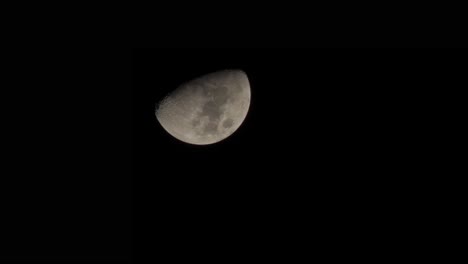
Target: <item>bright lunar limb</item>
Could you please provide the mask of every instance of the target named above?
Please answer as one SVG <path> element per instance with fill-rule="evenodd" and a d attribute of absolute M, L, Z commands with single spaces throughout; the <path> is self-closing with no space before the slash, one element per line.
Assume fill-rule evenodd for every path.
<path fill-rule="evenodd" d="M 251 93 L 249 81 L 246 74 L 240 70 L 224 70 L 208 74 L 183 84 L 157 104 L 155 113 L 157 119 L 165 130 L 174 137 L 184 142 L 199 145 L 205 145 L 218 142 L 228 137 L 238 129 L 246 117 L 250 104 Z"/>

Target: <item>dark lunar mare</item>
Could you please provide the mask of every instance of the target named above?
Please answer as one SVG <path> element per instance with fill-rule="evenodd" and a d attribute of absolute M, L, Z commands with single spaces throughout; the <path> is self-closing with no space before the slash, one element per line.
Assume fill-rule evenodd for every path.
<path fill-rule="evenodd" d="M 203 105 L 201 114 L 199 115 L 202 117 L 206 116 L 209 120 L 208 124 L 205 127 L 203 133 L 210 133 L 208 134 L 216 133 L 218 129 L 217 126 L 220 120 L 224 110 L 223 106 L 228 102 L 229 96 L 229 91 L 227 87 L 223 86 L 218 87 L 214 86 L 206 86 L 203 90 L 205 95 L 211 99 Z"/>

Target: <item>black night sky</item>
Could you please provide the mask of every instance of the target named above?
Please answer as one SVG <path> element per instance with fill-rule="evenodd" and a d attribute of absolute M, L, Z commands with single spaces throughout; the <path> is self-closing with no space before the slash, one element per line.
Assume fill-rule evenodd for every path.
<path fill-rule="evenodd" d="M 421 52 L 410 55 L 399 51 L 287 49 L 214 49 L 158 50 L 139 49 L 133 51 L 133 166 L 138 188 L 135 199 L 143 202 L 134 206 L 142 222 L 136 230 L 147 233 L 148 239 L 137 242 L 142 253 L 160 247 L 176 259 L 186 256 L 215 257 L 256 255 L 287 260 L 309 256 L 333 256 L 336 249 L 349 256 L 363 254 L 362 250 L 378 252 L 387 250 L 374 241 L 385 236 L 391 241 L 406 232 L 400 218 L 402 214 L 413 215 L 417 210 L 411 202 L 414 188 L 421 184 L 421 175 L 415 173 L 422 159 L 420 153 L 427 149 L 425 132 L 421 128 L 432 114 L 425 106 L 434 91 L 429 87 L 442 81 L 441 74 L 434 74 L 432 64 L 434 59 Z M 154 118 L 154 104 L 169 91 L 184 82 L 204 74 L 223 69 L 242 69 L 248 74 L 252 91 L 251 107 L 244 123 L 232 136 L 216 144 L 205 146 L 196 146 L 183 143 L 170 136 Z M 148 238 L 160 236 L 164 237 L 163 242 Z"/>
<path fill-rule="evenodd" d="M 2 260 L 113 261 L 117 263 L 188 262 L 211 260 L 221 263 L 245 261 L 297 263 L 304 259 L 321 263 L 331 260 L 345 260 L 391 256 L 400 259 L 394 252 L 421 252 L 434 233 L 428 216 L 438 202 L 440 175 L 446 175 L 447 166 L 437 171 L 434 152 L 449 138 L 442 136 L 461 104 L 450 103 L 455 94 L 441 95 L 446 87 L 466 88 L 466 67 L 456 66 L 463 61 L 456 53 L 421 50 L 233 48 L 189 49 L 65 49 L 27 56 L 31 73 L 19 75 L 15 89 L 6 89 L 7 115 L 3 148 L 5 152 L 2 193 L 5 197 L 1 213 L 5 228 L 0 235 L 7 243 L 0 255 Z M 236 132 L 219 143 L 203 146 L 191 145 L 175 139 L 162 128 L 155 116 L 155 104 L 165 95 L 183 83 L 205 74 L 226 69 L 241 69 L 248 75 L 251 88 L 251 104 L 246 119 Z"/>

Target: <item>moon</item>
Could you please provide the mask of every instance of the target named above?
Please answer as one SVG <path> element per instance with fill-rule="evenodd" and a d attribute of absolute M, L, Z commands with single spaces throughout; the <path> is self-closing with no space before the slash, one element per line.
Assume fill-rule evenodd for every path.
<path fill-rule="evenodd" d="M 245 119 L 250 106 L 251 94 L 249 81 L 246 73 L 241 70 L 222 70 L 202 76 L 181 85 L 162 100 L 156 104 L 155 116 L 163 128 L 172 136 L 186 143 L 198 145 L 204 145 L 216 143 L 232 135 L 241 125 Z"/>

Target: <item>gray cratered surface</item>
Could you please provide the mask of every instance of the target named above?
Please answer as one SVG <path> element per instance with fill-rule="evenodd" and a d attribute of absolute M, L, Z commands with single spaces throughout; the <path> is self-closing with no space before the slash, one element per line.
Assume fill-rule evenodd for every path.
<path fill-rule="evenodd" d="M 232 134 L 240 127 L 246 116 L 249 108 L 251 95 L 250 90 L 250 85 L 246 74 L 240 70 L 225 70 L 208 74 L 183 84 L 173 92 L 167 96 L 157 105 L 156 112 L 156 117 L 166 131 L 176 138 L 184 142 L 193 144 L 202 145 L 210 144 L 218 142 L 226 138 Z"/>

